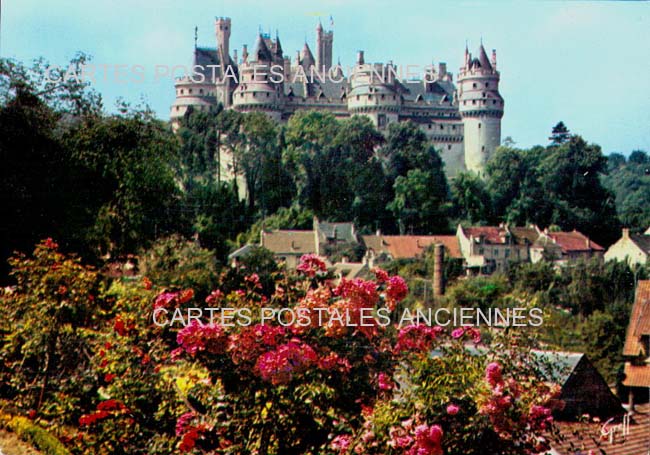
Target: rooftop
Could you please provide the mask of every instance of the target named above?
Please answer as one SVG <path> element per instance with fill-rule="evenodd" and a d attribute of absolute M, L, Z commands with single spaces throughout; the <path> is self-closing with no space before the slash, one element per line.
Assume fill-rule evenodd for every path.
<path fill-rule="evenodd" d="M 425 236 L 415 236 L 407 235 L 403 236 L 391 235 L 384 235 L 382 236 L 372 235 L 370 236 L 363 236 L 363 241 L 368 249 L 372 249 L 378 254 L 382 252 L 386 252 L 394 259 L 411 259 L 423 256 L 427 248 L 434 244 L 443 244 L 448 255 L 453 258 L 463 258 L 460 249 L 457 237 L 453 235 Z"/>
<path fill-rule="evenodd" d="M 604 251 L 603 247 L 592 241 L 588 237 L 576 230 L 569 232 L 547 232 L 546 235 L 553 240 L 553 242 L 561 247 L 563 253 L 567 253 L 585 251 Z"/>
<path fill-rule="evenodd" d="M 262 236 L 262 246 L 276 254 L 285 254 L 298 255 L 316 253 L 316 248 L 314 231 L 286 230 L 277 230 L 269 232 L 263 231 Z"/>
<path fill-rule="evenodd" d="M 641 340 L 641 336 L 646 335 L 650 335 L 650 280 L 639 280 L 637 284 L 635 301 L 633 306 L 627 331 L 623 354 L 627 356 L 637 356 L 642 353 L 650 357 L 650 352 L 645 352 L 645 348 Z"/>
<path fill-rule="evenodd" d="M 591 419 L 587 422 L 560 422 L 555 423 L 560 433 L 560 441 L 551 444 L 555 452 L 548 452 L 560 455 L 586 455 L 590 453 L 612 455 L 646 455 L 650 447 L 650 404 L 646 404 L 635 407 L 638 412 L 631 416 L 628 436 L 623 437 L 619 431 L 611 444 L 607 437 L 602 437 L 603 430 L 608 430 L 622 422 L 622 417 L 618 418 L 607 424 L 596 419 Z"/>

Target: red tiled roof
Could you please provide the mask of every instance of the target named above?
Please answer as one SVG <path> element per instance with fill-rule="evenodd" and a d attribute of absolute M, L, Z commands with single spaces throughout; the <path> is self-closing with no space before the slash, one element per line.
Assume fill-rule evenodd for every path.
<path fill-rule="evenodd" d="M 624 385 L 630 387 L 650 387 L 650 365 L 643 365 L 639 366 L 633 365 L 628 362 L 625 365 L 624 373 L 625 371 L 625 378 L 623 382 Z"/>
<path fill-rule="evenodd" d="M 639 280 L 637 284 L 635 300 L 632 310 L 626 336 L 623 354 L 627 356 L 638 356 L 641 352 L 649 356 L 650 353 L 644 351 L 644 347 L 639 338 L 644 335 L 650 335 L 650 280 Z"/>
<path fill-rule="evenodd" d="M 560 422 L 556 424 L 560 433 L 560 441 L 550 443 L 558 455 L 587 455 L 591 449 L 594 454 L 621 455 L 646 455 L 650 446 L 650 404 L 635 407 L 638 412 L 631 416 L 628 435 L 624 437 L 618 431 L 613 443 L 610 443 L 608 438 L 601 439 L 601 433 L 605 422 Z M 609 424 L 607 428 L 618 425 L 623 421 L 621 416 Z"/>
<path fill-rule="evenodd" d="M 494 244 L 505 244 L 505 236 L 507 232 L 505 228 L 496 226 L 484 226 L 480 227 L 463 227 L 463 230 L 468 237 L 472 236 L 475 238 L 484 237 L 486 242 Z"/>
<path fill-rule="evenodd" d="M 381 251 L 385 251 L 394 259 L 412 259 L 418 257 L 422 257 L 426 249 L 432 245 L 438 243 L 444 244 L 446 250 L 446 254 L 453 258 L 462 258 L 462 256 L 457 238 L 453 235 L 429 236 L 396 236 L 386 235 L 382 236 L 381 247 Z M 366 236 L 363 236 L 367 246 L 378 243 L 371 239 L 366 240 Z"/>
<path fill-rule="evenodd" d="M 566 253 L 584 251 L 604 251 L 603 247 L 592 241 L 586 236 L 578 231 L 575 230 L 571 232 L 550 232 L 546 234 L 555 241 L 554 242 L 561 247 L 563 252 Z"/>

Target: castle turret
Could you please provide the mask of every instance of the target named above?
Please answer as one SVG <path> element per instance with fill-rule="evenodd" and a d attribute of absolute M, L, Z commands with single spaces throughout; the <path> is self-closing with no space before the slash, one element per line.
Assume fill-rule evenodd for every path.
<path fill-rule="evenodd" d="M 467 170 L 482 173 L 486 163 L 500 144 L 501 132 L 501 120 L 504 109 L 504 103 L 498 89 L 500 75 L 496 68 L 496 52 L 493 51 L 491 63 L 482 44 L 478 52 L 478 57 L 473 58 L 466 48 L 464 65 L 460 70 L 458 77 L 458 90 L 459 110 L 464 124 L 464 145 L 465 165 Z"/>
<path fill-rule="evenodd" d="M 181 118 L 186 114 L 189 109 L 196 111 L 211 111 L 218 105 L 217 94 L 217 89 L 211 75 L 210 65 L 218 65 L 219 62 L 218 51 L 214 49 L 198 47 L 195 43 L 194 54 L 192 64 L 193 71 L 189 74 L 182 75 L 175 80 L 175 87 L 176 97 L 174 102 L 171 107 L 170 118 L 173 129 L 176 130 L 180 125 Z"/>
<path fill-rule="evenodd" d="M 227 17 L 217 17 L 215 23 L 217 45 L 217 49 L 219 50 L 223 57 L 229 56 L 229 45 L 231 30 L 231 19 Z"/>
<path fill-rule="evenodd" d="M 333 31 L 324 31 L 320 20 L 316 30 L 316 42 L 317 46 L 316 59 L 316 65 L 319 71 L 322 71 L 323 66 L 327 72 L 332 67 L 333 41 Z"/>
<path fill-rule="evenodd" d="M 257 111 L 263 111 L 272 118 L 280 121 L 282 106 L 282 73 L 276 70 L 283 69 L 283 65 L 276 65 L 279 59 L 275 52 L 279 46 L 279 41 L 272 41 L 269 36 L 260 34 L 253 53 L 247 56 L 240 67 L 240 82 L 233 94 L 233 107 L 240 112 Z"/>

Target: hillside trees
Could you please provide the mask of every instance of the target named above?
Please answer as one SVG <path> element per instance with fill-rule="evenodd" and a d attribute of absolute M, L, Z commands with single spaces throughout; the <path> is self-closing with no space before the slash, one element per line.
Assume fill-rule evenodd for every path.
<path fill-rule="evenodd" d="M 401 234 L 408 232 L 423 234 L 437 232 L 445 232 L 448 228 L 448 188 L 444 170 L 444 164 L 440 156 L 427 139 L 425 134 L 414 123 L 407 122 L 390 125 L 386 143 L 381 152 L 386 159 L 387 175 L 393 186 L 394 197 L 387 207 L 393 212 Z"/>
<path fill-rule="evenodd" d="M 619 228 L 613 196 L 601 183 L 601 175 L 607 172 L 607 161 L 599 146 L 588 143 L 578 136 L 572 136 L 570 140 L 547 148 L 535 147 L 529 150 L 523 150 L 501 147 L 489 162 L 486 170 L 489 190 L 491 194 L 495 213 L 498 219 L 505 220 L 515 224 L 535 223 L 543 227 L 554 224 L 565 230 L 577 229 L 596 241 L 605 245 L 611 244 L 618 236 Z"/>
<path fill-rule="evenodd" d="M 608 157 L 608 163 L 609 173 L 603 177 L 603 184 L 614 193 L 619 216 L 623 225 L 630 227 L 638 232 L 644 232 L 650 225 L 650 207 L 647 202 L 650 198 L 650 164 L 647 154 L 643 151 L 637 150 L 632 152 L 627 160 L 621 154 L 613 154 Z"/>

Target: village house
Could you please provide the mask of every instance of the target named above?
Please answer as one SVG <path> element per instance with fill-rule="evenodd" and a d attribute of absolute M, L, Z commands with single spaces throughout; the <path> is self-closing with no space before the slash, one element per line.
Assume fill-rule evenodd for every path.
<path fill-rule="evenodd" d="M 258 245 L 247 244 L 233 252 L 229 256 L 229 260 L 233 266 L 237 265 L 239 259 L 249 254 L 255 246 L 262 247 L 272 252 L 277 261 L 285 264 L 288 269 L 295 269 L 300 262 L 300 258 L 306 254 L 316 254 L 320 256 L 327 257 L 335 253 L 339 253 L 352 246 L 359 245 L 354 224 L 349 222 L 333 223 L 320 221 L 314 216 L 312 230 L 260 230 L 260 241 Z M 343 256 L 339 262 L 346 263 L 345 269 L 352 267 L 348 257 Z"/>
<path fill-rule="evenodd" d="M 538 238 L 530 249 L 530 256 L 531 262 L 535 263 L 544 259 L 551 260 L 558 265 L 566 265 L 581 259 L 588 260 L 595 257 L 596 258 L 602 259 L 604 255 L 604 248 L 591 240 L 585 235 L 575 229 L 570 232 L 551 232 L 547 230 L 541 231 Z"/>
<path fill-rule="evenodd" d="M 650 256 L 650 236 L 647 230 L 644 235 L 630 234 L 629 229 L 625 227 L 622 231 L 622 236 L 619 240 L 609 247 L 604 256 L 606 261 L 614 260 L 627 263 L 631 265 L 646 265 Z"/>
<path fill-rule="evenodd" d="M 650 280 L 640 280 L 637 285 L 635 300 L 632 310 L 626 336 L 623 354 L 626 359 L 623 384 L 628 389 L 629 405 L 632 410 L 637 402 L 648 402 L 650 398 Z"/>
<path fill-rule="evenodd" d="M 366 258 L 368 262 L 374 264 L 396 260 L 406 260 L 423 258 L 428 249 L 435 244 L 444 244 L 446 256 L 457 260 L 463 259 L 457 237 L 453 235 L 423 236 L 405 235 L 384 235 L 377 233 L 378 234 L 362 236 L 362 241 L 366 249 Z"/>
<path fill-rule="evenodd" d="M 504 272 L 508 270 L 510 264 L 514 262 L 529 262 L 529 242 L 527 237 L 531 234 L 527 232 L 525 236 L 517 237 L 507 225 L 494 226 L 464 227 L 459 224 L 457 230 L 457 236 L 463 258 L 464 257 L 468 274 L 490 274 L 496 272 Z"/>

